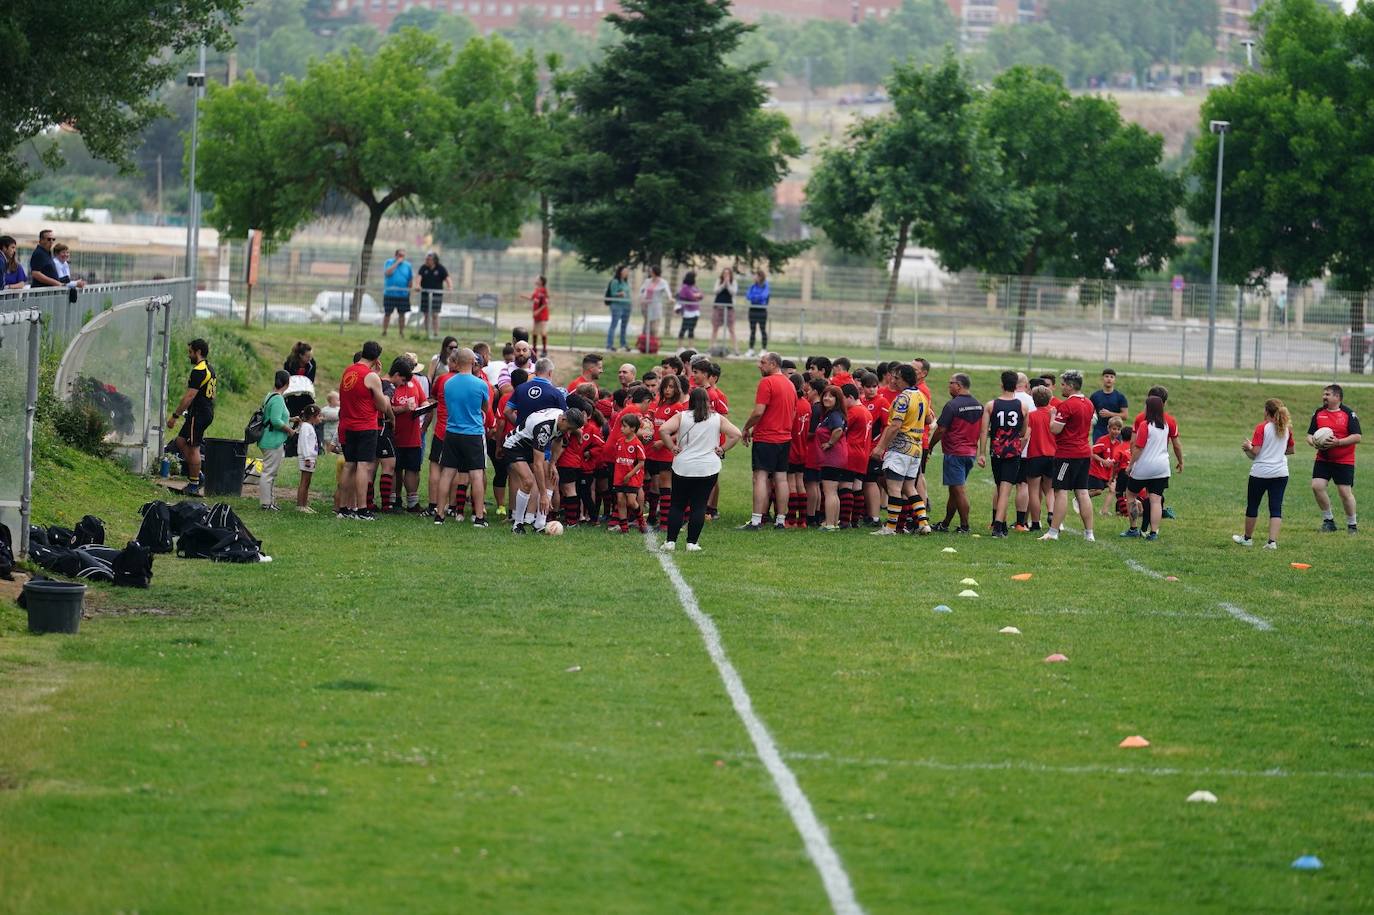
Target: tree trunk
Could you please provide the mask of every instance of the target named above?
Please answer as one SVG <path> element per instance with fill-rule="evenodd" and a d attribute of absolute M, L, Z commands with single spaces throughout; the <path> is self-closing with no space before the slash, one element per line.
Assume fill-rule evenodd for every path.
<path fill-rule="evenodd" d="M 905 250 L 908 244 L 911 220 L 901 222 L 893 256 L 888 286 L 882 309 L 879 330 L 879 342 L 884 345 L 891 345 L 892 339 L 893 312 L 899 279 L 900 267 L 904 259 Z"/>
<path fill-rule="evenodd" d="M 539 207 L 541 226 L 541 248 L 540 273 L 547 278 L 548 274 L 551 242 L 551 203 L 549 195 L 545 192 L 541 192 L 539 196 Z"/>
<path fill-rule="evenodd" d="M 364 238 L 352 300 L 349 307 L 349 321 L 358 322 L 363 302 L 363 296 L 368 282 L 374 244 L 379 230 L 380 221 L 385 211 L 383 206 L 369 205 L 369 218 Z"/>
<path fill-rule="evenodd" d="M 1021 268 L 1020 288 L 1018 292 L 1017 310 L 1013 332 L 1013 350 L 1018 353 L 1022 351 L 1024 333 L 1030 294 L 1030 285 L 1029 278 L 1033 276 L 1038 268 L 1038 246 L 1033 246 L 1023 260 Z"/>
<path fill-rule="evenodd" d="M 1365 327 L 1365 302 L 1366 294 L 1363 290 L 1359 295 L 1351 298 L 1349 319 L 1350 331 L 1349 366 L 1351 374 L 1363 374 L 1365 370 L 1365 364 L 1367 349 Z"/>

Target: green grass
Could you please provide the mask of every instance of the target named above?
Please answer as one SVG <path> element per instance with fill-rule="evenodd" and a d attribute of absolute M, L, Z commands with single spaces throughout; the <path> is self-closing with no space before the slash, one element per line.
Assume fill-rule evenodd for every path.
<path fill-rule="evenodd" d="M 575 530 L 558 540 L 384 518 L 370 527 L 290 514 L 269 517 L 236 503 L 276 561 L 248 568 L 158 557 L 150 592 L 94 588 L 95 615 L 76 638 L 30 637 L 13 609 L 0 619 L 0 912 L 189 911 L 823 911 L 828 903 L 814 870 L 665 575 L 639 539 Z M 1300 445 L 1281 552 L 1243 552 L 1228 541 L 1239 525 L 1246 468 L 1237 444 L 1254 425 L 1264 386 L 1166 381 L 1189 455 L 1169 497 L 1180 516 L 1157 544 L 1117 541 L 1115 521 L 1100 522 L 1100 544 L 936 537 L 920 539 L 734 532 L 747 509 L 747 454 L 730 454 L 723 486 L 724 520 L 707 528 L 704 554 L 676 557 L 850 873 L 867 911 L 1358 911 L 1374 909 L 1374 754 L 1368 537 L 1319 537 Z M 119 543 L 137 530 L 136 507 L 157 491 L 105 464 L 46 443 L 39 458 L 35 514 L 46 523 L 100 514 Z M 325 391 L 358 340 L 315 339 Z M 751 399 L 753 365 L 730 363 L 725 385 L 737 412 Z M 217 422 L 240 427 L 261 395 L 226 393 Z M 290 331 L 247 334 L 269 368 L 286 352 Z M 972 482 L 976 522 L 985 518 L 990 489 L 981 470 Z M 1274 623 L 1262 633 L 1226 614 L 1224 601 Z M 1317 395 L 1282 389 L 1303 426 Z M 1301 853 L 1319 854 L 1327 868 L 1305 875 L 1287 866 Z M 979 580 L 978 601 L 956 599 L 965 575 Z M 1199 787 L 1217 793 L 1219 805 L 1183 803 Z M 1150 578 L 1127 568 L 1131 558 L 1179 582 Z M 1117 749 L 1128 734 L 1147 736 L 1151 749 Z M 993 374 L 978 372 L 974 394 L 989 395 Z M 1145 381 L 1124 384 L 1135 406 Z M 1043 664 L 1057 650 L 1069 664 Z"/>

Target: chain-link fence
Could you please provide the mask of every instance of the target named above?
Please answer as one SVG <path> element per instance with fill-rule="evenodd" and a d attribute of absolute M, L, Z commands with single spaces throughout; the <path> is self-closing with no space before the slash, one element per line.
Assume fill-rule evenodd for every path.
<path fill-rule="evenodd" d="M 21 556 L 27 552 L 32 475 L 33 425 L 37 401 L 41 324 L 41 313 L 34 309 L 0 312 L 0 375 L 5 381 L 0 387 L 0 522 L 10 531 L 16 552 Z"/>
<path fill-rule="evenodd" d="M 51 348 L 65 347 L 85 325 L 101 313 L 127 302 L 152 296 L 167 296 L 174 323 L 187 322 L 194 318 L 196 309 L 188 278 L 171 279 L 89 285 L 82 289 L 52 288 L 36 288 L 0 291 L 0 313 L 32 309 L 41 312 L 44 328 L 43 346 Z"/>

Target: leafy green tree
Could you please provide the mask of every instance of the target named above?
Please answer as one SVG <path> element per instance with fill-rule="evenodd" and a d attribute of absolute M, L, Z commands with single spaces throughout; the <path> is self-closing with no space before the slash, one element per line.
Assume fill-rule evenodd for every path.
<path fill-rule="evenodd" d="M 800 146 L 783 116 L 760 109 L 767 95 L 757 79 L 758 67 L 734 67 L 725 62 L 749 27 L 730 16 L 728 0 L 623 0 L 623 13 L 607 17 L 622 39 L 608 48 L 603 59 L 573 79 L 569 150 L 552 186 L 554 226 L 559 235 L 575 244 L 581 261 L 592 269 L 607 270 L 618 264 L 682 264 L 724 256 L 779 265 L 805 246 L 767 239 L 770 209 L 759 204 L 787 172 L 787 159 L 800 153 Z"/>
<path fill-rule="evenodd" d="M 1202 129 L 1189 170 L 1198 188 L 1188 201 L 1188 215 L 1203 227 L 1210 243 L 1219 138 L 1206 128 L 1210 120 L 1228 120 L 1222 193 L 1221 275 L 1230 283 L 1278 272 L 1299 283 L 1331 272 L 1366 292 L 1374 283 L 1374 263 L 1369 256 L 1369 241 L 1374 235 L 1374 172 L 1371 168 L 1374 132 L 1369 113 L 1374 107 L 1374 78 L 1368 64 L 1374 57 L 1374 6 L 1363 2 L 1349 17 L 1317 0 L 1279 0 L 1262 6 L 1257 18 L 1262 28 L 1258 71 L 1241 73 L 1234 86 L 1216 89 L 1205 100 L 1201 114 Z M 1349 315 L 1351 331 L 1350 371 L 1363 372 L 1365 304 L 1361 297 L 1352 297 Z"/>
<path fill-rule="evenodd" d="M 230 27 L 238 16 L 241 0 L 77 0 L 60 6 L 21 0 L 0 5 L 0 46 L 3 50 L 4 91 L 0 93 L 0 211 L 12 204 L 35 173 L 21 163 L 16 153 L 20 144 L 37 138 L 53 125 L 67 124 L 82 132 L 86 147 L 97 157 L 132 170 L 131 153 L 141 130 L 165 112 L 151 96 L 158 87 L 185 71 L 181 53 L 203 42 L 227 48 Z M 54 168 L 62 163 L 55 144 L 43 141 L 45 163 Z"/>
<path fill-rule="evenodd" d="M 1184 65 L 1193 70 L 1200 70 L 1218 57 L 1214 43 L 1199 31 L 1192 31 L 1184 44 L 1179 59 Z"/>
<path fill-rule="evenodd" d="M 434 37 L 409 29 L 388 39 L 373 57 L 354 50 L 312 61 L 303 80 L 289 79 L 274 93 L 252 81 L 214 93 L 205 101 L 204 187 L 216 197 L 207 219 L 217 228 L 234 236 L 259 227 L 272 242 L 284 240 L 332 195 L 340 194 L 359 203 L 368 213 L 352 310 L 356 318 L 381 218 L 394 206 L 406 207 L 478 233 L 514 235 L 528 205 L 527 145 L 536 84 L 532 61 L 520 59 L 503 39 L 473 40 L 457 53 Z"/>
<path fill-rule="evenodd" d="M 1027 238 L 1015 263 L 1016 273 L 1033 277 L 1045 267 L 1062 276 L 1134 279 L 1144 270 L 1157 270 L 1174 251 L 1177 232 L 1175 213 L 1183 198 L 1182 181 L 1162 170 L 1163 138 L 1122 120 L 1113 100 L 1090 96 L 1071 96 L 1058 73 L 1047 69 L 1015 68 L 999 76 L 981 102 L 981 123 L 1000 151 L 1008 178 L 1031 197 L 1032 211 L 1023 228 Z M 1014 347 L 1020 351 L 1029 289 L 1024 283 L 1018 300 Z"/>
<path fill-rule="evenodd" d="M 894 104 L 891 113 L 860 120 L 849 130 L 842 144 L 826 148 L 807 186 L 806 218 L 843 251 L 880 258 L 890 264 L 889 285 L 883 308 L 882 337 L 889 339 L 899 270 L 908 246 L 914 243 L 936 248 L 947 270 L 1009 262 L 1025 243 L 1021 228 L 1030 218 L 1027 195 L 1010 187 L 1004 180 L 996 150 L 979 129 L 975 92 L 965 72 L 951 54 L 939 67 L 898 66 L 886 84 Z"/>

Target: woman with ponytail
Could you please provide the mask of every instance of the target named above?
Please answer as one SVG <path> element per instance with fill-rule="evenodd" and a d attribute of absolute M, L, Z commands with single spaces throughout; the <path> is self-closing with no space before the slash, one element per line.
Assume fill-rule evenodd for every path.
<path fill-rule="evenodd" d="M 1252 437 L 1242 443 L 1242 450 L 1252 461 L 1247 490 L 1247 502 L 1243 535 L 1233 535 L 1232 539 L 1237 544 L 1248 547 L 1253 545 L 1252 535 L 1256 526 L 1260 501 L 1267 496 L 1270 514 L 1266 549 L 1277 549 L 1277 539 L 1281 524 L 1283 498 L 1289 476 L 1287 456 L 1294 453 L 1295 448 L 1289 411 L 1280 399 L 1268 399 L 1264 406 L 1264 420 L 1255 427 Z"/>

